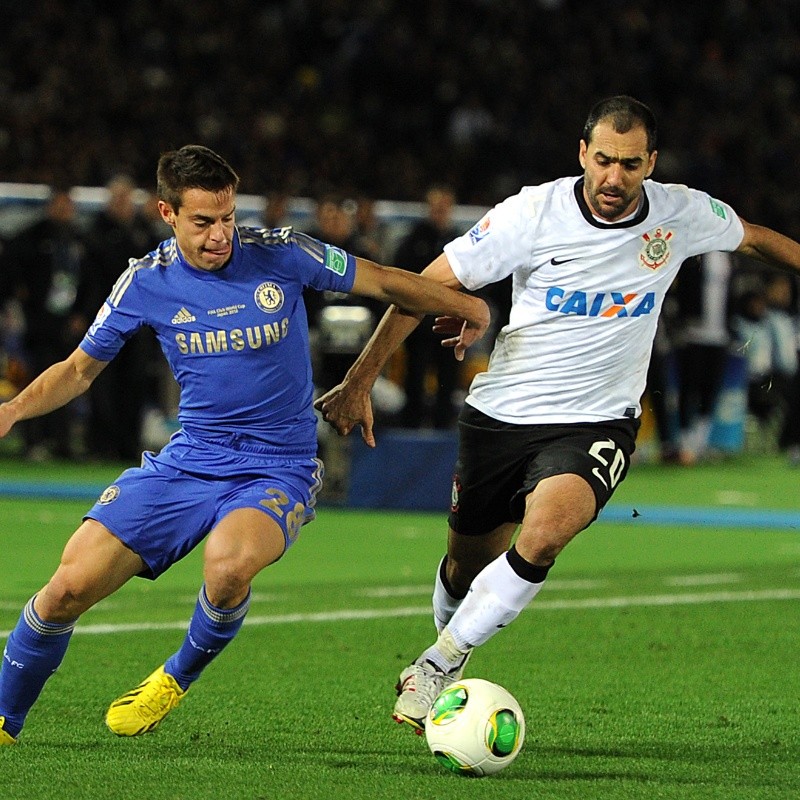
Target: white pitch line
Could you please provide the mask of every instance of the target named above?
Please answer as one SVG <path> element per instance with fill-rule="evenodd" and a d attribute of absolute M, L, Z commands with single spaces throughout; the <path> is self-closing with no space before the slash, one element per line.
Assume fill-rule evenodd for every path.
<path fill-rule="evenodd" d="M 555 600 L 538 600 L 529 609 L 543 611 L 552 610 L 601 609 L 633 607 L 695 605 L 711 603 L 800 600 L 800 589 L 769 589 L 736 592 L 726 591 L 703 593 Z M 408 606 L 396 608 L 376 609 L 350 609 L 328 612 L 302 613 L 247 617 L 244 624 L 251 626 L 304 623 L 319 623 L 431 615 L 430 606 Z M 73 633 L 94 635 L 161 630 L 186 630 L 188 619 L 168 622 L 79 625 Z M 10 636 L 10 631 L 0 631 L 0 640 Z"/>
<path fill-rule="evenodd" d="M 362 589 L 354 593 L 359 596 L 374 598 L 387 598 L 417 596 L 429 596 L 432 592 L 432 584 L 423 584 L 419 585 L 413 585 L 374 587 Z M 547 584 L 548 591 L 557 590 L 591 590 L 600 588 L 604 585 L 604 581 L 584 579 L 565 579 L 549 578 Z"/>
<path fill-rule="evenodd" d="M 726 591 L 703 593 L 630 597 L 622 597 L 545 601 L 534 604 L 531 608 L 539 608 L 552 610 L 575 609 L 581 608 L 590 609 L 657 606 L 695 605 L 709 603 L 776 601 L 800 599 L 800 590 L 790 589 L 775 589 L 771 590 L 757 590 L 737 592 Z"/>
<path fill-rule="evenodd" d="M 664 579 L 665 585 L 679 587 L 688 587 L 692 586 L 697 587 L 740 582 L 744 577 L 736 573 L 717 573 L 715 574 L 685 575 L 669 577 Z"/>
<path fill-rule="evenodd" d="M 591 590 L 601 588 L 607 583 L 601 580 L 588 579 L 548 578 L 547 585 L 548 591 L 557 590 Z"/>
<path fill-rule="evenodd" d="M 421 595 L 427 595 L 432 593 L 432 588 L 430 584 L 412 585 L 389 587 L 381 587 L 367 588 L 356 592 L 356 595 L 373 598 L 384 598 Z"/>

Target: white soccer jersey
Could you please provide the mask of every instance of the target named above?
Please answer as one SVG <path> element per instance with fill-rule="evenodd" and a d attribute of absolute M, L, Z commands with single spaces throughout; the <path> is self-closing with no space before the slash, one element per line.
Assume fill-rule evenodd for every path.
<path fill-rule="evenodd" d="M 715 250 L 734 251 L 743 239 L 743 225 L 730 207 L 702 192 L 677 185 L 645 181 L 640 209 L 630 218 L 616 223 L 602 223 L 593 216 L 582 194 L 583 179 L 571 177 L 533 187 L 526 187 L 488 212 L 469 232 L 446 245 L 444 251 L 458 280 L 471 291 L 513 274 L 512 306 L 509 321 L 498 336 L 487 371 L 474 377 L 467 402 L 492 417 L 516 424 L 589 422 L 639 416 L 651 349 L 664 297 L 684 259 Z"/>

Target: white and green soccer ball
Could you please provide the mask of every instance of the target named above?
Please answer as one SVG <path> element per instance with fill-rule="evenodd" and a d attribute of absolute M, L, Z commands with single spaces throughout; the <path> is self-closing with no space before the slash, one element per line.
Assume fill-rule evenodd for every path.
<path fill-rule="evenodd" d="M 483 679 L 471 678 L 454 682 L 438 695 L 426 719 L 425 736 L 430 750 L 444 767 L 460 775 L 480 777 L 496 773 L 508 766 L 517 757 L 523 744 L 525 733 L 525 721 L 521 707 L 514 697 L 503 687 Z"/>

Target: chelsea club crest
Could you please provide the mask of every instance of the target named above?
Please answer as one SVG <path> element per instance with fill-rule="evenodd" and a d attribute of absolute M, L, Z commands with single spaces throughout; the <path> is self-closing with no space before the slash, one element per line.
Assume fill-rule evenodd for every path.
<path fill-rule="evenodd" d="M 98 500 L 99 504 L 104 505 L 110 504 L 118 498 L 120 493 L 120 490 L 118 486 L 114 484 L 105 489 Z"/>
<path fill-rule="evenodd" d="M 281 309 L 284 302 L 284 294 L 281 288 L 276 284 L 272 282 L 266 282 L 258 286 L 254 294 L 254 298 L 257 305 L 261 310 L 267 313 L 274 313 Z"/>

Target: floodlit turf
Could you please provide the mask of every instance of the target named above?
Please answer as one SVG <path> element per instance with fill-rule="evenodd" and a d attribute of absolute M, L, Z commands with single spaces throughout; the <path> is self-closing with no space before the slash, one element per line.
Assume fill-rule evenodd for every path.
<path fill-rule="evenodd" d="M 136 739 L 117 739 L 102 724 L 107 704 L 135 685 L 179 645 L 200 583 L 200 552 L 194 553 L 155 583 L 136 580 L 83 617 L 61 670 L 47 684 L 17 747 L 0 749 L 0 796 L 22 800 L 204 800 L 290 797 L 297 800 L 426 800 L 460 798 L 613 800 L 663 798 L 670 800 L 781 800 L 800 796 L 800 708 L 797 677 L 800 660 L 800 531 L 648 524 L 647 508 L 654 506 L 800 510 L 797 488 L 800 475 L 777 460 L 742 461 L 688 470 L 636 466 L 613 500 L 616 507 L 640 511 L 619 522 L 598 521 L 562 554 L 543 592 L 512 626 L 475 652 L 468 673 L 500 682 L 516 695 L 526 713 L 528 736 L 522 754 L 507 770 L 494 777 L 469 781 L 442 770 L 421 739 L 390 720 L 396 674 L 434 637 L 429 608 L 430 580 L 444 545 L 444 515 L 362 512 L 324 507 L 288 555 L 256 580 L 253 607 L 241 633 L 155 733 Z M 47 578 L 87 502 L 0 498 L 0 639 L 13 626 L 22 604 Z M 28 471 L 23 478 L 105 481 L 107 473 L 62 467 Z M 21 476 L 15 465 L 2 463 L 0 480 Z"/>

